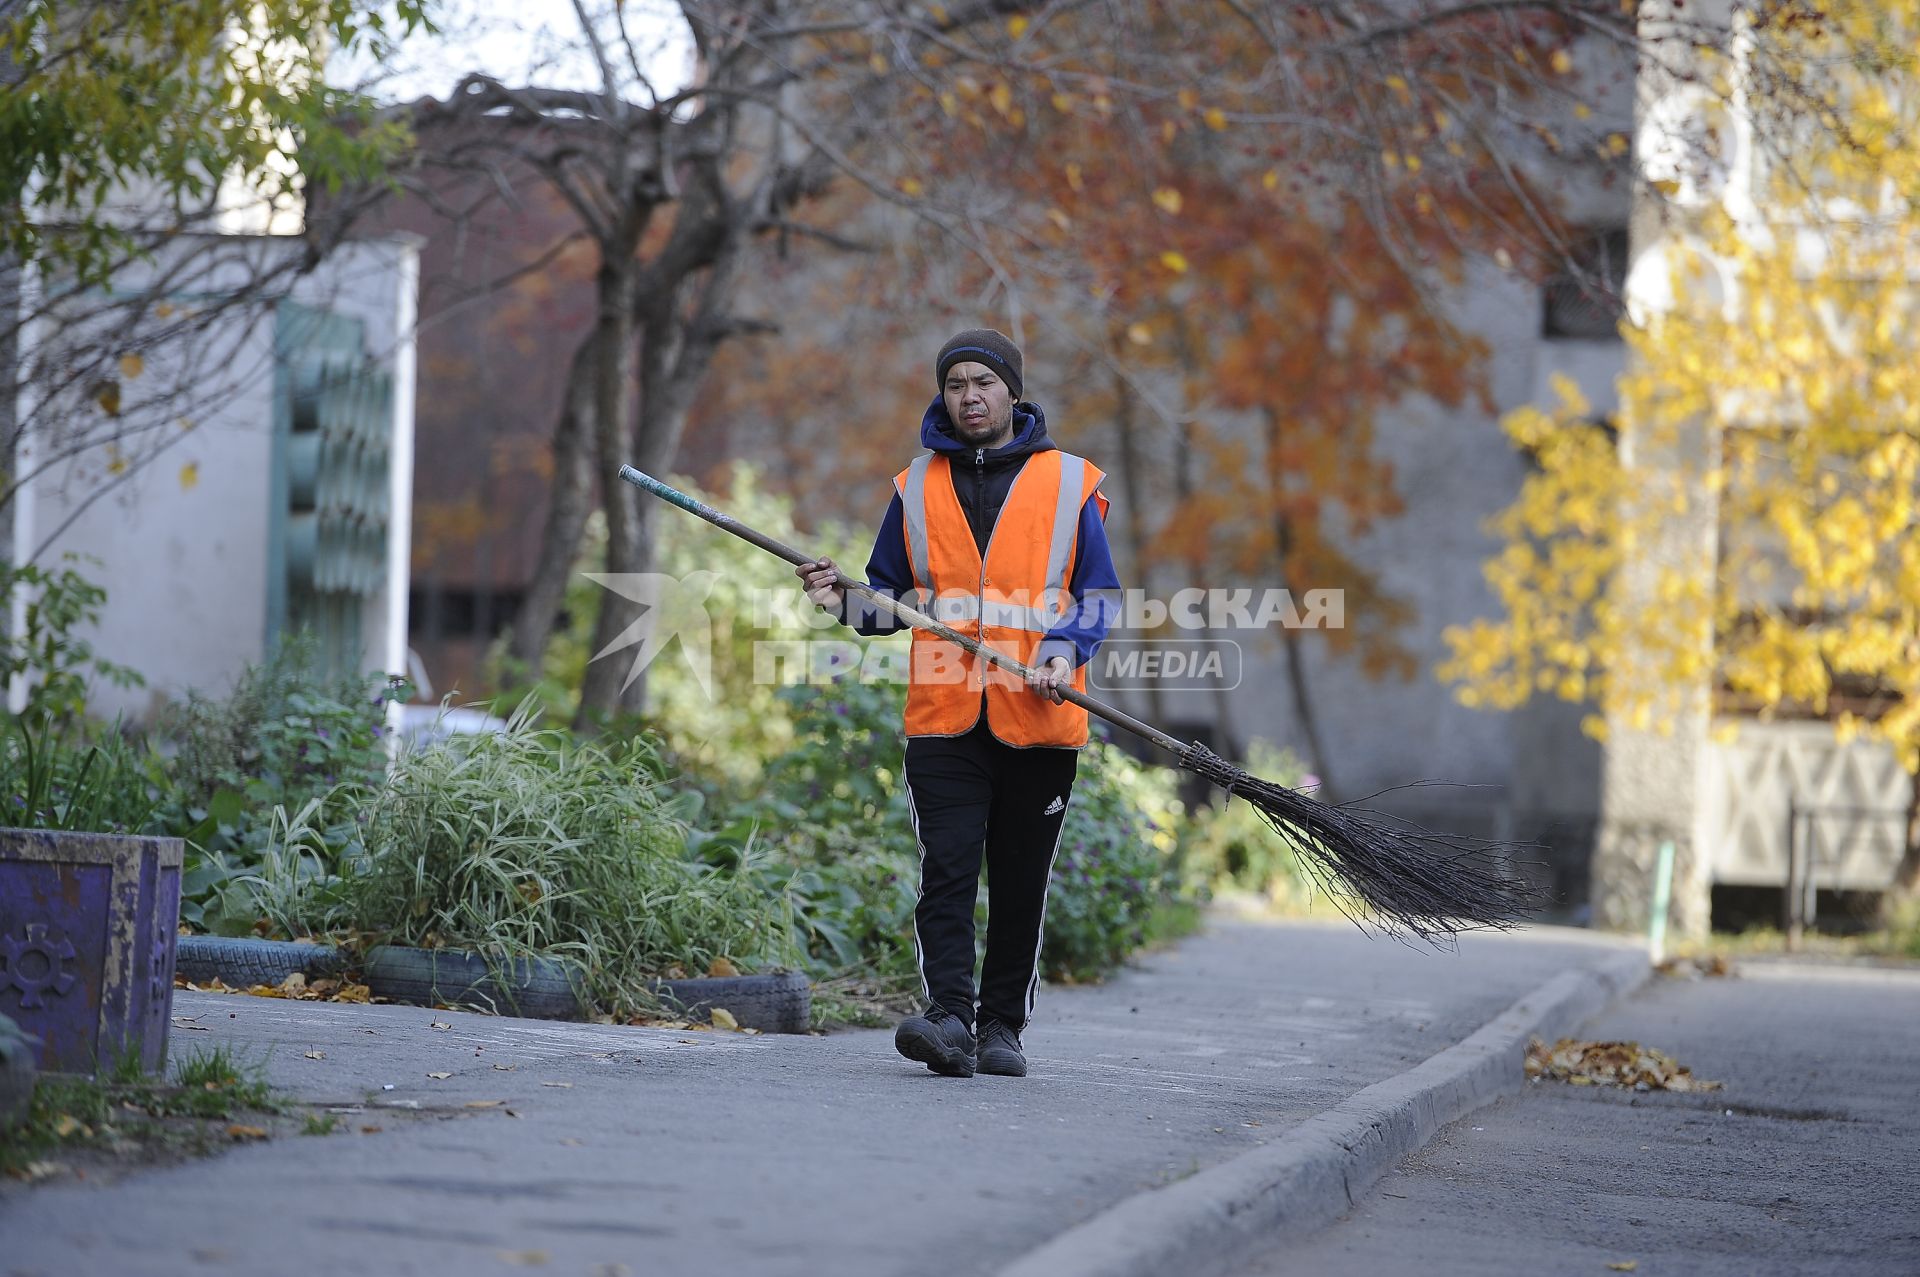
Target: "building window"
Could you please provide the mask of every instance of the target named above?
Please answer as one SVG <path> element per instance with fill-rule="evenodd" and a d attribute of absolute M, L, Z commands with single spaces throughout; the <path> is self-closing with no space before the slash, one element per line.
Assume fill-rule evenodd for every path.
<path fill-rule="evenodd" d="M 1622 307 L 1627 264 L 1628 235 L 1624 226 L 1595 232 L 1577 244 L 1562 269 L 1547 280 L 1543 290 L 1543 337 L 1550 339 L 1615 339 Z"/>

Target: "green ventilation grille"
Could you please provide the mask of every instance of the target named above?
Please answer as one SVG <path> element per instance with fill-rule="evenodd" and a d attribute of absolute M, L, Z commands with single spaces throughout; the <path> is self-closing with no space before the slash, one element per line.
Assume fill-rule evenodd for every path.
<path fill-rule="evenodd" d="M 363 325 L 358 320 L 309 308 L 283 304 L 279 319 L 275 507 L 280 520 L 273 552 L 277 579 L 269 617 L 270 642 L 285 631 L 312 630 L 328 665 L 340 671 L 359 667 L 363 654 L 363 605 L 383 588 L 386 570 L 392 406 L 392 376 L 376 365 L 365 350 Z"/>

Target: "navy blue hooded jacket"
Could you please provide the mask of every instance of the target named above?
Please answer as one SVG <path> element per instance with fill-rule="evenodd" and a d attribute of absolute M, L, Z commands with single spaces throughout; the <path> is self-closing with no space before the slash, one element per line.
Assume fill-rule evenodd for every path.
<path fill-rule="evenodd" d="M 1043 409 L 1027 401 L 1015 405 L 1013 439 L 996 449 L 976 449 L 956 437 L 942 397 L 935 398 L 923 417 L 920 442 L 931 451 L 949 454 L 956 493 L 982 555 L 1012 482 L 1028 456 L 1057 448 L 1048 435 Z M 1089 495 L 1080 512 L 1075 559 L 1068 586 L 1075 603 L 1042 640 L 1035 663 L 1065 655 L 1076 668 L 1090 660 L 1120 611 L 1120 589 L 1097 500 Z M 912 594 L 914 583 L 905 541 L 903 503 L 896 490 L 884 516 L 867 569 L 867 585 L 891 600 Z M 863 635 L 878 636 L 908 627 L 891 615 L 849 594 L 841 619 Z"/>

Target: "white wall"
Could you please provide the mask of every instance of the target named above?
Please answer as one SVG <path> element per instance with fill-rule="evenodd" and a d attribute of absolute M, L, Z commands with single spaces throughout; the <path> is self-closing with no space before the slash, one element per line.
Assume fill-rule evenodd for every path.
<path fill-rule="evenodd" d="M 121 423 L 140 440 L 141 463 L 115 475 L 103 450 L 93 449 L 37 479 L 14 531 L 24 554 L 44 545 L 37 561 L 52 568 L 69 552 L 99 560 L 73 565 L 108 591 L 104 615 L 89 638 L 100 656 L 141 672 L 146 689 L 97 688 L 89 709 L 99 716 L 144 714 L 160 697 L 177 697 L 190 688 L 223 692 L 246 663 L 262 659 L 266 646 L 274 423 L 274 317 L 271 305 L 234 309 L 199 338 L 145 349 L 139 375 L 122 377 Z M 417 241 L 397 237 L 346 246 L 306 276 L 286 280 L 280 295 L 349 315 L 366 323 L 369 350 L 395 373 L 394 447 L 387 586 L 366 608 L 366 665 L 373 670 L 404 670 L 414 388 L 412 335 Z M 224 289 L 268 273 L 305 248 L 298 240 L 194 236 L 185 249 L 205 258 L 167 291 L 170 308 L 206 305 Z M 116 290 L 134 294 L 178 264 L 165 261 L 116 281 Z"/>

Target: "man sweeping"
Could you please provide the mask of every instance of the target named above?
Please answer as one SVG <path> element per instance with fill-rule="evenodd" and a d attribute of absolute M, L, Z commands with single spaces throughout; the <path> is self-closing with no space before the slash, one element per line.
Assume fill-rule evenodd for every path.
<path fill-rule="evenodd" d="M 948 340 L 935 361 L 938 392 L 920 424 L 924 452 L 899 474 L 867 568 L 867 583 L 884 596 L 913 602 L 954 629 L 1015 657 L 1034 670 L 1025 681 L 924 630 L 914 632 L 905 716 L 905 779 L 922 868 L 914 938 L 927 1010 L 900 1023 L 894 1040 L 900 1053 L 946 1076 L 1026 1075 L 1021 1037 L 1033 1014 L 1049 878 L 1088 725 L 1087 711 L 1061 699 L 1060 687 L 1085 691 L 1085 668 L 1118 610 L 1119 588 L 1104 530 L 1108 499 L 1098 491 L 1104 472 L 1053 444 L 1040 405 L 1024 400 L 1023 355 L 1010 339 L 992 329 L 972 329 Z M 889 634 L 902 624 L 872 604 L 850 606 L 831 559 L 796 568 L 812 601 L 865 635 Z M 983 855 L 988 873 L 988 936 L 976 1007 L 974 912 Z"/>

